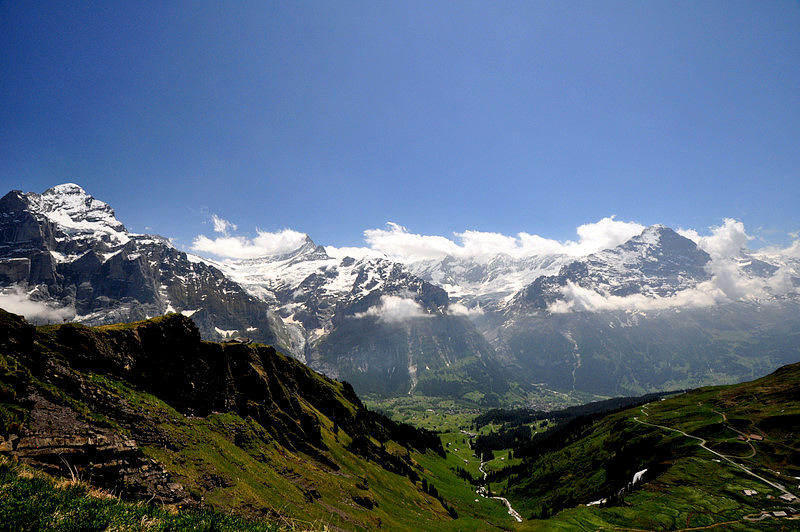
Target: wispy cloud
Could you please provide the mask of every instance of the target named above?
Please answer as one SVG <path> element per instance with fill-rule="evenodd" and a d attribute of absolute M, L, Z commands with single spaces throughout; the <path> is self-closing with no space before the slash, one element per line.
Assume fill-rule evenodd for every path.
<path fill-rule="evenodd" d="M 234 231 L 238 228 L 236 224 L 222 218 L 215 214 L 212 214 L 211 219 L 214 227 L 214 231 L 219 234 L 228 235 L 230 231 Z"/>
<path fill-rule="evenodd" d="M 779 270 L 769 278 L 750 278 L 742 275 L 740 271 L 731 268 L 716 273 L 711 280 L 705 281 L 692 288 L 680 291 L 670 296 L 660 297 L 652 297 L 639 294 L 620 296 L 602 294 L 569 282 L 560 290 L 563 298 L 549 305 L 547 310 L 553 313 L 567 313 L 577 311 L 597 312 L 608 310 L 647 311 L 675 308 L 687 308 L 708 307 L 716 304 L 737 301 L 753 300 L 788 293 L 794 289 L 790 275 L 784 270 Z"/>
<path fill-rule="evenodd" d="M 49 323 L 60 322 L 66 319 L 72 319 L 75 315 L 75 309 L 72 307 L 59 307 L 40 301 L 31 300 L 28 293 L 21 286 L 15 285 L 0 292 L 0 308 L 12 313 L 21 315 L 30 321 L 38 323 L 46 322 Z"/>
<path fill-rule="evenodd" d="M 680 307 L 699 307 L 710 306 L 724 299 L 725 295 L 710 282 L 705 282 L 694 288 L 685 290 L 668 297 L 650 297 L 640 294 L 636 294 L 625 296 L 605 295 L 593 290 L 582 287 L 568 281 L 566 286 L 561 289 L 563 298 L 551 304 L 547 310 L 553 313 L 567 313 L 577 311 L 585 311 L 594 312 L 610 310 L 635 310 L 644 311 Z"/>
<path fill-rule="evenodd" d="M 471 307 L 458 303 L 450 303 L 447 310 L 448 314 L 458 316 L 465 316 L 469 317 L 474 316 L 479 316 L 484 314 L 484 310 L 478 305 Z"/>
<path fill-rule="evenodd" d="M 355 259 L 373 258 L 374 257 L 385 258 L 385 254 L 367 247 L 345 247 L 325 246 L 325 250 L 328 255 L 333 258 L 340 259 L 347 257 L 351 257 Z"/>
<path fill-rule="evenodd" d="M 394 295 L 382 295 L 378 304 L 361 313 L 355 313 L 354 318 L 363 318 L 373 316 L 378 318 L 378 320 L 387 323 L 396 323 L 418 318 L 430 318 L 432 315 L 425 312 L 421 305 L 413 299 Z"/>
<path fill-rule="evenodd" d="M 729 258 L 740 254 L 743 249 L 746 248 L 747 242 L 754 239 L 745 230 L 744 224 L 740 221 L 730 218 L 726 218 L 720 226 L 710 227 L 711 235 L 703 236 L 693 229 L 678 229 L 677 232 L 686 238 L 694 241 L 699 247 L 711 255 L 712 258 Z"/>

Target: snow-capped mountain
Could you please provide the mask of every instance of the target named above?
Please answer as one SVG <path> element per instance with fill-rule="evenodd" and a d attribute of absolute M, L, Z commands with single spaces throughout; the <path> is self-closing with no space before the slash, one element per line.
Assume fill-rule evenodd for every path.
<path fill-rule="evenodd" d="M 519 374 L 565 391 L 579 390 L 602 394 L 621 394 L 741 380 L 797 359 L 800 354 L 800 307 L 798 293 L 800 278 L 788 262 L 779 263 L 766 255 L 757 256 L 742 249 L 733 257 L 714 257 L 668 227 L 656 224 L 621 245 L 567 263 L 554 275 L 541 275 L 493 313 L 482 317 L 478 328 L 503 357 L 521 369 Z"/>
<path fill-rule="evenodd" d="M 418 387 L 430 393 L 439 393 L 439 382 L 452 381 L 455 373 L 469 389 L 495 390 L 504 386 L 494 352 L 468 319 L 450 312 L 448 295 L 444 290 L 411 274 L 403 265 L 381 258 L 332 258 L 309 238 L 291 252 L 248 260 L 216 262 L 177 250 L 163 237 L 130 233 L 107 204 L 92 197 L 76 184 L 63 184 L 39 194 L 12 191 L 0 200 L 0 288 L 25 291 L 23 296 L 71 311 L 63 317 L 92 325 L 135 320 L 178 311 L 194 319 L 206 339 L 217 339 L 240 335 L 273 344 L 333 376 L 350 380 L 359 390 L 386 394 L 405 393 Z"/>
<path fill-rule="evenodd" d="M 317 246 L 307 235 L 305 241 L 299 248 L 290 252 L 253 259 L 211 262 L 255 296 L 276 306 L 287 323 L 300 325 L 307 333 L 311 341 L 331 330 L 335 312 L 369 298 L 371 294 L 392 295 L 413 300 L 424 306 L 426 312 L 445 312 L 449 298 L 439 288 L 413 275 L 401 264 L 382 258 L 371 258 L 357 259 L 346 257 L 339 259 L 330 257 L 322 246 Z"/>
<path fill-rule="evenodd" d="M 30 299 L 44 301 L 61 308 L 65 317 L 89 324 L 100 324 L 141 319 L 171 312 L 180 312 L 193 318 L 206 338 L 217 339 L 246 330 L 251 337 L 292 349 L 290 336 L 277 315 L 214 267 L 193 259 L 175 248 L 164 237 L 130 233 L 117 218 L 109 205 L 89 195 L 77 184 L 62 184 L 40 194 L 11 191 L 0 200 L 0 285 L 24 291 Z"/>
<path fill-rule="evenodd" d="M 240 335 L 274 344 L 327 374 L 350 381 L 358 391 L 391 395 L 412 392 L 459 397 L 471 391 L 503 393 L 512 387 L 519 392 L 537 382 L 556 390 L 617 394 L 744 379 L 800 357 L 800 249 L 794 252 L 704 250 L 695 242 L 662 225 L 651 226 L 622 244 L 582 257 L 559 255 L 456 257 L 402 263 L 371 252 L 351 257 L 326 252 L 308 236 L 292 251 L 250 259 L 217 261 L 176 250 L 164 237 L 129 233 L 109 205 L 90 196 L 77 185 L 65 183 L 39 194 L 13 191 L 0 199 L 0 291 L 16 290 L 22 299 L 45 302 L 59 309 L 59 316 L 91 324 L 133 320 L 175 311 L 192 317 L 208 340 Z"/>
<path fill-rule="evenodd" d="M 472 380 L 465 377 L 464 384 L 483 389 L 497 387 L 486 383 L 495 380 L 501 370 L 494 359 L 494 352 L 468 319 L 451 311 L 449 295 L 441 288 L 414 275 L 404 265 L 379 257 L 355 258 L 351 257 L 333 258 L 307 236 L 301 246 L 291 252 L 251 259 L 210 262 L 254 295 L 277 310 L 298 344 L 304 344 L 303 358 L 314 368 L 351 382 L 358 390 L 384 394 L 421 389 L 438 393 L 443 372 L 465 371 L 465 367 L 478 364 L 482 367 L 475 375 L 488 371 L 492 374 Z"/>
<path fill-rule="evenodd" d="M 445 289 L 452 299 L 470 308 L 495 307 L 504 303 L 538 276 L 554 274 L 572 258 L 560 254 L 523 257 L 515 257 L 505 254 L 498 254 L 483 260 L 448 256 L 439 260 L 427 260 L 408 263 L 409 270 L 416 275 Z"/>
<path fill-rule="evenodd" d="M 571 262 L 561 267 L 557 274 L 540 276 L 513 297 L 508 307 L 512 312 L 530 308 L 547 309 L 549 305 L 563 298 L 563 289 L 570 283 L 602 295 L 623 297 L 638 294 L 649 298 L 667 297 L 696 286 L 701 282 L 709 280 L 712 276 L 706 268 L 711 259 L 710 255 L 697 247 L 695 243 L 663 225 L 656 225 L 647 228 L 639 235 L 614 248 L 605 250 Z"/>

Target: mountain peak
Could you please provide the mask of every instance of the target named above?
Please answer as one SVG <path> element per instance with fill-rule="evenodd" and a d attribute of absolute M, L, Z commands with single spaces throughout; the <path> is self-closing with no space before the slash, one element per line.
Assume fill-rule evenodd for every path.
<path fill-rule="evenodd" d="M 306 234 L 302 244 L 293 251 L 282 255 L 283 257 L 304 260 L 321 260 L 330 258 L 323 247 L 318 245 Z"/>
<path fill-rule="evenodd" d="M 679 249 L 685 251 L 690 251 L 696 248 L 696 244 L 692 241 L 682 236 L 668 226 L 661 224 L 657 224 L 645 228 L 639 235 L 633 237 L 619 247 L 624 250 L 630 250 L 643 247 L 648 248 L 660 248 Z"/>
<path fill-rule="evenodd" d="M 655 224 L 650 226 L 649 226 L 644 229 L 643 233 L 660 233 L 669 232 L 673 230 L 664 224 Z"/>
<path fill-rule="evenodd" d="M 114 211 L 108 204 L 95 198 L 87 193 L 81 186 L 73 183 L 64 183 L 50 188 L 41 194 L 29 193 L 25 195 L 28 201 L 28 207 L 31 211 L 36 212 L 45 217 L 64 231 L 71 233 L 104 234 L 110 234 L 114 239 L 123 243 L 128 241 L 127 231 L 123 224 L 116 218 Z"/>
<path fill-rule="evenodd" d="M 77 195 L 88 196 L 85 191 L 82 187 L 74 183 L 62 183 L 64 184 L 57 185 L 46 190 L 42 195 Z"/>
<path fill-rule="evenodd" d="M 677 236 L 677 233 L 669 227 L 663 224 L 655 224 L 645 228 L 636 238 L 646 241 L 658 240 L 666 236 L 670 238 L 673 234 Z"/>

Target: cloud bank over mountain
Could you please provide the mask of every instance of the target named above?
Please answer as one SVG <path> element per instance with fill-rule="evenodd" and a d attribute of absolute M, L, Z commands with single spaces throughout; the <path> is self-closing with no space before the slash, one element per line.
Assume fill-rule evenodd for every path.
<path fill-rule="evenodd" d="M 548 307 L 549 312 L 562 313 L 577 311 L 629 310 L 643 311 L 687 307 L 705 307 L 725 302 L 785 296 L 793 290 L 792 275 L 797 273 L 784 266 L 779 267 L 771 276 L 763 277 L 748 275 L 742 267 L 743 259 L 748 252 L 747 243 L 755 238 L 748 235 L 742 222 L 728 218 L 719 226 L 711 227 L 709 235 L 701 235 L 694 229 L 681 229 L 676 232 L 693 241 L 712 258 L 704 267 L 711 276 L 710 280 L 699 283 L 694 287 L 663 297 L 655 297 L 638 294 L 623 296 L 602 294 L 569 282 L 561 291 L 563 299 L 555 302 Z M 796 257 L 795 253 L 800 247 L 800 241 L 796 241 L 786 248 L 775 248 L 765 251 L 773 256 Z"/>
<path fill-rule="evenodd" d="M 76 313 L 74 308 L 70 307 L 58 307 L 51 303 L 40 301 L 32 300 L 27 292 L 21 286 L 14 285 L 0 292 L 0 308 L 12 313 L 18 314 L 35 323 L 55 323 L 74 318 Z"/>
<path fill-rule="evenodd" d="M 783 264 L 771 275 L 752 276 L 742 267 L 747 257 L 760 255 L 787 260 L 800 259 L 800 240 L 795 239 L 787 248 L 764 248 L 755 252 L 748 249 L 748 243 L 754 240 L 741 221 L 726 217 L 722 223 L 703 232 L 690 228 L 676 230 L 680 235 L 691 240 L 712 258 L 705 267 L 711 278 L 692 287 L 667 296 L 657 296 L 638 294 L 623 296 L 605 294 L 570 282 L 561 289 L 562 298 L 548 307 L 549 312 L 560 313 L 579 311 L 628 310 L 643 311 L 687 307 L 704 307 L 723 302 L 782 296 L 793 290 L 792 276 L 799 273 Z M 363 232 L 365 246 L 347 247 L 326 246 L 326 251 L 331 257 L 341 259 L 348 256 L 358 259 L 381 256 L 407 265 L 451 258 L 484 264 L 500 254 L 515 259 L 548 256 L 559 256 L 569 259 L 578 259 L 621 245 L 644 230 L 644 225 L 634 221 L 623 221 L 611 216 L 576 227 L 577 239 L 561 241 L 525 232 L 512 235 L 474 230 L 467 230 L 448 236 L 413 233 L 400 224 L 390 222 L 383 228 L 368 229 Z M 247 259 L 290 252 L 306 242 L 307 234 L 292 229 L 270 232 L 257 230 L 254 238 L 230 234 L 238 229 L 236 225 L 213 214 L 211 221 L 217 236 L 198 235 L 191 246 L 194 251 L 231 259 Z M 384 295 L 380 303 L 357 317 L 375 316 L 387 323 L 427 315 L 413 299 Z M 470 308 L 454 301 L 449 310 L 451 314 L 473 316 L 482 313 L 480 307 Z"/>
<path fill-rule="evenodd" d="M 408 263 L 429 260 L 440 260 L 446 257 L 484 261 L 501 253 L 516 258 L 549 255 L 563 255 L 571 257 L 582 257 L 616 246 L 641 233 L 646 226 L 637 222 L 618 220 L 612 215 L 593 222 L 582 224 L 576 228 L 577 239 L 561 241 L 536 234 L 522 232 L 512 235 L 468 229 L 449 236 L 412 233 L 404 226 L 394 222 L 387 222 L 387 227 L 368 229 L 363 232 L 365 246 L 340 247 L 329 245 L 325 247 L 327 253 L 334 258 L 386 257 L 396 261 Z M 235 224 L 214 214 L 211 218 L 216 237 L 198 234 L 191 245 L 192 250 L 225 258 L 244 259 L 284 253 L 294 250 L 305 242 L 308 234 L 289 228 L 274 232 L 256 229 L 256 237 L 250 237 L 231 234 L 239 227 Z M 710 234 L 702 234 L 695 229 L 677 229 L 678 233 L 694 242 L 713 257 L 722 258 L 735 256 L 755 238 L 747 234 L 743 222 L 727 217 L 721 225 L 709 228 Z M 767 252 L 800 258 L 800 240 L 795 236 L 794 242 L 787 248 L 763 248 Z"/>
<path fill-rule="evenodd" d="M 374 306 L 363 312 L 354 314 L 354 318 L 376 317 L 381 321 L 387 323 L 396 323 L 415 318 L 427 318 L 432 316 L 425 312 L 421 305 L 412 298 L 393 295 L 382 295 L 379 304 Z"/>
<path fill-rule="evenodd" d="M 205 235 L 197 235 L 193 241 L 191 248 L 194 252 L 210 254 L 219 257 L 231 259 L 248 259 L 291 252 L 301 246 L 308 238 L 306 234 L 290 229 L 286 229 L 276 232 L 268 232 L 256 228 L 256 237 L 236 236 L 229 234 L 238 229 L 237 225 L 212 213 L 211 221 L 215 231 L 219 236 L 213 238 Z"/>
<path fill-rule="evenodd" d="M 389 221 L 385 228 L 366 229 L 363 234 L 366 247 L 345 247 L 327 246 L 326 251 L 333 257 L 351 256 L 357 258 L 372 256 L 383 256 L 399 262 L 414 262 L 428 260 L 439 260 L 448 256 L 479 261 L 484 261 L 501 253 L 516 258 L 538 255 L 564 255 L 576 257 L 583 256 L 618 245 L 641 232 L 646 227 L 639 223 L 616 220 L 612 215 L 596 222 L 583 224 L 576 228 L 577 240 L 560 241 L 521 231 L 513 236 L 499 233 L 471 230 L 455 233 L 451 237 L 410 233 L 406 227 Z M 212 214 L 211 220 L 218 236 L 197 235 L 192 244 L 192 250 L 199 253 L 206 253 L 225 258 L 244 259 L 284 253 L 300 247 L 307 234 L 290 229 L 274 232 L 257 230 L 254 238 L 229 234 L 237 229 L 237 225 Z"/>
<path fill-rule="evenodd" d="M 385 229 L 369 229 L 364 232 L 365 240 L 370 249 L 384 253 L 389 258 L 403 262 L 411 262 L 434 259 L 441 259 L 448 256 L 479 261 L 486 260 L 499 254 L 505 254 L 515 258 L 538 255 L 555 255 L 584 256 L 600 250 L 618 245 L 641 232 L 645 227 L 635 222 L 616 221 L 612 215 L 593 223 L 583 224 L 576 229 L 578 240 L 574 241 L 568 240 L 564 242 L 524 232 L 512 236 L 499 233 L 470 230 L 454 234 L 454 239 L 436 235 L 426 235 L 411 233 L 403 226 L 389 221 Z"/>

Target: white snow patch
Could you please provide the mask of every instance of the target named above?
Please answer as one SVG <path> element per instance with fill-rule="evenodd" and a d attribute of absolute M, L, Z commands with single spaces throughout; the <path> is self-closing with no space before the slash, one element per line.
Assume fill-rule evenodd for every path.
<path fill-rule="evenodd" d="M 217 333 L 223 337 L 228 337 L 232 336 L 237 333 L 238 333 L 238 330 L 227 330 L 221 329 L 215 326 L 214 328 Z"/>

